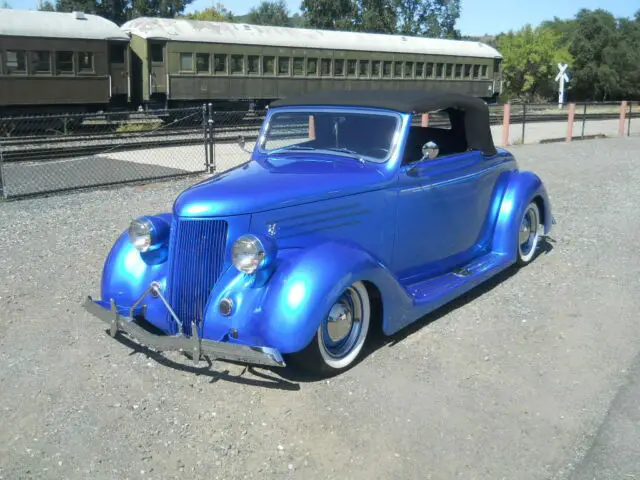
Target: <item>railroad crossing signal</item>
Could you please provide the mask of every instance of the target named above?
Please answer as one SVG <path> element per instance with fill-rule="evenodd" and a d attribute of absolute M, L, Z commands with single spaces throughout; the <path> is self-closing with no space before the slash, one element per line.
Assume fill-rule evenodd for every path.
<path fill-rule="evenodd" d="M 555 82 L 559 82 L 559 89 L 558 108 L 562 108 L 563 101 L 564 95 L 564 88 L 565 82 L 569 82 L 569 78 L 566 73 L 566 70 L 569 64 L 564 64 L 558 63 L 559 72 L 555 78 Z"/>

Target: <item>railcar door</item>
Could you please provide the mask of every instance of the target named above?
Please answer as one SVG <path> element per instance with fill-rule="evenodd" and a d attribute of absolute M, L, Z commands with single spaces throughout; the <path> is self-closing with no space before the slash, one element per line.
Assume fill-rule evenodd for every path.
<path fill-rule="evenodd" d="M 149 90 L 150 97 L 155 98 L 160 97 L 164 98 L 167 93 L 167 82 L 166 78 L 167 74 L 167 61 L 166 43 L 154 41 L 149 43 Z"/>
<path fill-rule="evenodd" d="M 111 102 L 126 103 L 130 98 L 130 92 L 128 60 L 127 44 L 122 42 L 114 42 L 109 45 L 109 71 L 111 86 Z"/>

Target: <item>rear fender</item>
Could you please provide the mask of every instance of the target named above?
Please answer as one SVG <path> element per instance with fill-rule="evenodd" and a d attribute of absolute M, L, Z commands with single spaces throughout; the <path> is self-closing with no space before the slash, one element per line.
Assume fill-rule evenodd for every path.
<path fill-rule="evenodd" d="M 492 251 L 506 255 L 512 261 L 516 261 L 517 243 L 518 233 L 520 222 L 526 208 L 531 201 L 538 198 L 542 201 L 542 214 L 544 222 L 544 233 L 548 234 L 551 230 L 553 220 L 550 203 L 546 189 L 542 181 L 535 173 L 527 171 L 513 171 L 508 186 L 503 196 L 500 206 L 492 239 Z"/>
<path fill-rule="evenodd" d="M 279 251 L 269 278 L 265 281 L 254 276 L 240 273 L 233 267 L 226 271 L 212 292 L 207 308 L 202 334 L 204 338 L 221 339 L 233 330 L 238 342 L 270 346 L 284 353 L 292 353 L 303 349 L 311 342 L 321 322 L 325 318 L 334 302 L 347 287 L 357 281 L 367 281 L 372 283 L 380 290 L 385 304 L 394 305 L 385 315 L 403 311 L 407 313 L 411 303 L 404 290 L 385 266 L 368 253 L 352 243 L 340 241 L 331 241 L 304 249 L 288 249 Z M 220 300 L 226 297 L 231 298 L 234 305 L 234 312 L 226 317 L 221 314 L 218 307 Z"/>

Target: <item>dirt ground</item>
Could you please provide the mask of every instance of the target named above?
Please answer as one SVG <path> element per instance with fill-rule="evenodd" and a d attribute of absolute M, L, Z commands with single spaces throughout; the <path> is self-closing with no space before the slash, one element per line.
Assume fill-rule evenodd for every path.
<path fill-rule="evenodd" d="M 85 295 L 98 295 L 102 263 L 113 241 L 134 216 L 167 210 L 188 181 L 87 192 L 0 203 L 0 479 L 126 479 L 169 478 L 238 479 L 250 478 L 341 479 L 640 479 L 640 413 L 638 405 L 640 370 L 639 278 L 640 198 L 640 137 L 512 147 L 524 169 L 534 169 L 547 184 L 557 221 L 547 249 L 528 268 L 509 272 L 391 338 L 378 340 L 364 360 L 349 372 L 328 381 L 310 381 L 285 370 L 249 369 L 221 361 L 195 368 L 179 354 L 147 356 L 128 341 L 109 338 L 104 324 L 80 308 Z"/>

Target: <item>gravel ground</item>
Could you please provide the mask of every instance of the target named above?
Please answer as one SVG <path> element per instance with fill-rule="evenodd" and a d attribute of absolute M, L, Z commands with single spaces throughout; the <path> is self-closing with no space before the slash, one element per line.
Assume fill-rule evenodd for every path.
<path fill-rule="evenodd" d="M 311 382 L 286 370 L 249 369 L 220 361 L 197 369 L 179 355 L 148 356 L 105 335 L 106 326 L 83 311 L 79 305 L 86 294 L 97 294 L 102 263 L 111 244 L 133 216 L 169 209 L 175 195 L 193 180 L 0 203 L 0 366 L 0 479 L 30 478 L 108 479 L 187 478 L 412 479 L 587 479 L 640 478 L 640 463 L 629 456 L 640 453 L 628 446 L 624 461 L 600 462 L 617 442 L 634 435 L 624 418 L 638 420 L 636 390 L 640 336 L 638 283 L 640 268 L 637 250 L 640 171 L 637 166 L 640 137 L 512 147 L 523 167 L 536 170 L 548 184 L 557 221 L 550 246 L 532 265 L 514 274 L 509 272 L 388 340 L 380 340 L 363 362 L 347 373 L 328 381 Z"/>

